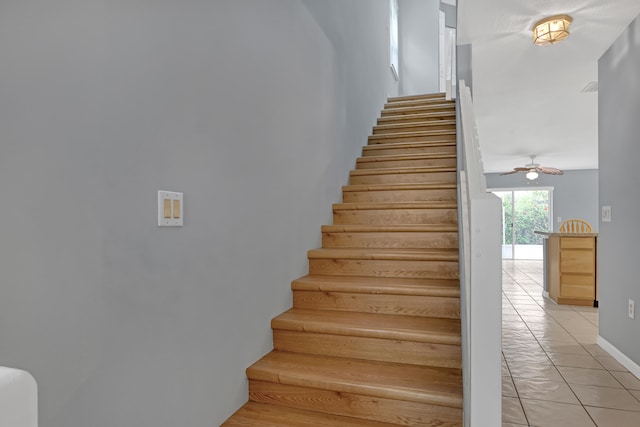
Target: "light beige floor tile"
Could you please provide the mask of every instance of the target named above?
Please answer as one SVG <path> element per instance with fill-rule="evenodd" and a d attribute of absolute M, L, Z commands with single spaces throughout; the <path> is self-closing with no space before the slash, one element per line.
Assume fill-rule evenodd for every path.
<path fill-rule="evenodd" d="M 640 426 L 640 413 L 638 412 L 623 411 L 603 408 L 590 407 L 586 407 L 586 409 L 596 423 L 598 427 L 633 427 Z"/>
<path fill-rule="evenodd" d="M 558 366 L 557 368 L 565 379 L 569 384 L 598 386 L 603 387 L 622 388 L 619 382 L 608 371 L 604 370 Z"/>
<path fill-rule="evenodd" d="M 527 420 L 525 416 L 519 399 L 511 397 L 502 397 L 502 422 L 528 425 Z"/>
<path fill-rule="evenodd" d="M 640 402 L 640 391 L 636 390 L 628 390 L 631 394 L 635 396 L 637 400 L 638 399 Z"/>
<path fill-rule="evenodd" d="M 558 353 L 581 354 L 587 355 L 588 353 L 580 344 L 576 342 L 570 343 L 566 343 L 555 341 L 546 341 L 540 340 L 540 344 L 545 351 Z"/>
<path fill-rule="evenodd" d="M 534 378 L 552 381 L 563 381 L 562 377 L 554 365 L 550 363 L 528 363 L 518 364 L 518 362 L 509 364 L 509 368 L 511 372 L 512 377 L 517 378 Z"/>
<path fill-rule="evenodd" d="M 514 397 L 518 397 L 512 378 L 509 376 L 503 376 L 502 379 L 502 396 Z"/>
<path fill-rule="evenodd" d="M 562 403 L 579 404 L 578 400 L 568 385 L 564 382 L 556 382 L 539 379 L 525 379 L 515 378 L 514 381 L 520 398 L 550 401 L 558 402 Z"/>
<path fill-rule="evenodd" d="M 535 353 L 531 354 L 525 353 L 513 354 L 509 353 L 506 357 L 507 362 L 518 364 L 529 363 L 547 363 L 547 364 L 551 362 L 547 354 L 543 352 L 538 352 L 540 353 Z"/>
<path fill-rule="evenodd" d="M 591 354 L 595 356 L 610 356 L 610 354 L 596 344 L 586 344 L 582 346 Z"/>
<path fill-rule="evenodd" d="M 528 420 L 530 424 L 539 427 L 582 427 L 595 426 L 584 408 L 580 405 L 576 405 L 538 400 L 522 399 L 522 403 Z"/>
<path fill-rule="evenodd" d="M 590 406 L 632 411 L 640 412 L 640 402 L 630 393 L 624 389 L 617 389 L 604 387 L 588 386 L 571 385 L 571 387 L 582 404 L 586 406 Z"/>
<path fill-rule="evenodd" d="M 561 366 L 576 367 L 596 369 L 605 369 L 593 356 L 589 355 L 576 354 L 562 353 L 548 352 L 548 356 L 556 366 Z"/>
<path fill-rule="evenodd" d="M 528 424 L 523 424 L 507 423 L 503 422 L 502 425 L 502 427 L 517 427 L 528 426 Z"/>
<path fill-rule="evenodd" d="M 595 356 L 595 358 L 599 363 L 603 365 L 604 368 L 610 371 L 616 371 L 625 372 L 628 370 L 611 356 Z"/>
<path fill-rule="evenodd" d="M 615 376 L 617 380 L 621 382 L 625 388 L 632 390 L 640 390 L 640 380 L 633 375 L 629 372 L 618 372 L 612 371 L 613 376 Z"/>

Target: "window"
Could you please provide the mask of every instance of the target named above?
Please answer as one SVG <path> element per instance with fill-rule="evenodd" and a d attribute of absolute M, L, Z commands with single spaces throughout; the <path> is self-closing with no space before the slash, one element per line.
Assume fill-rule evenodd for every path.
<path fill-rule="evenodd" d="M 389 25 L 390 33 L 390 56 L 391 68 L 393 73 L 396 80 L 399 80 L 399 58 L 398 35 L 398 0 L 390 0 L 390 27 Z"/>

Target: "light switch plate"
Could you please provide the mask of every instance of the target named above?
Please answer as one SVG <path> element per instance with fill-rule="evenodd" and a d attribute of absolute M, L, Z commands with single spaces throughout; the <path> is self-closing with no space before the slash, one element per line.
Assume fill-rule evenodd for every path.
<path fill-rule="evenodd" d="M 183 226 L 184 212 L 184 206 L 183 193 L 167 191 L 158 191 L 158 227 L 179 227 Z"/>
<path fill-rule="evenodd" d="M 602 206 L 601 217 L 602 222 L 611 222 L 612 218 L 611 210 L 611 206 Z"/>

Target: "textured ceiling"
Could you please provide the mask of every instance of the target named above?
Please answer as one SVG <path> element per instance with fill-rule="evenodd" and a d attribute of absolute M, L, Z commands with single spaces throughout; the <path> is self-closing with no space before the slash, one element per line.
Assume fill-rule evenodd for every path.
<path fill-rule="evenodd" d="M 458 44 L 472 44 L 473 88 L 475 113 L 486 172 L 503 172 L 528 163 L 530 154 L 537 154 L 536 163 L 565 170 L 598 168 L 597 92 L 581 92 L 588 83 L 597 82 L 597 60 L 640 12 L 640 0 L 530 0 L 526 1 L 502 0 L 458 0 Z M 533 44 L 531 29 L 534 23 L 543 18 L 557 14 L 572 15 L 571 36 L 557 45 L 540 47 Z"/>

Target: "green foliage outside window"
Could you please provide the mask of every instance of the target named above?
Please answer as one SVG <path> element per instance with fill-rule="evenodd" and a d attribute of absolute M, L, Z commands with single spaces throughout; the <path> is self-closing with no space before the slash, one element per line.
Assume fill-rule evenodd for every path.
<path fill-rule="evenodd" d="M 502 194 L 504 229 L 503 236 L 503 244 L 512 244 L 512 236 L 511 223 L 515 228 L 515 244 L 524 245 L 542 245 L 542 237 L 534 233 L 534 231 L 548 231 L 549 227 L 549 203 L 547 191 L 523 191 L 519 192 L 515 192 L 515 222 L 512 221 L 512 216 L 511 201 L 513 193 L 509 192 Z"/>

